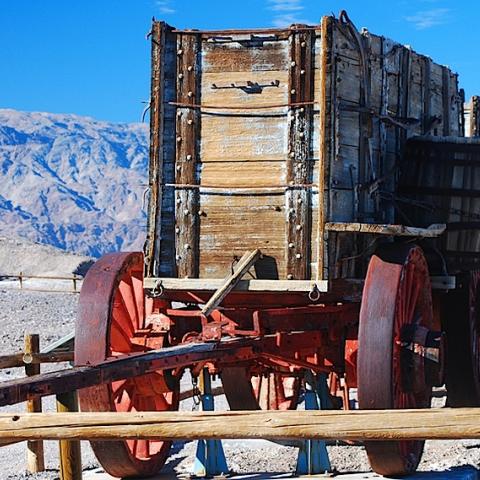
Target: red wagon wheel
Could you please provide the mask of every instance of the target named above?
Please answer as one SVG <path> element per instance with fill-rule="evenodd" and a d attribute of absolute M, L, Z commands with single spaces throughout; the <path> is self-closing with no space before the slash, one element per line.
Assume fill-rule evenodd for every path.
<path fill-rule="evenodd" d="M 446 368 L 446 382 L 448 397 L 448 405 L 452 407 L 480 407 L 480 270 L 475 270 L 458 276 L 459 288 L 450 292 L 445 298 L 445 325 L 447 344 L 448 360 Z"/>
<path fill-rule="evenodd" d="M 432 387 L 426 384 L 422 361 L 418 362 L 418 357 L 405 347 L 402 332 L 420 327 L 431 331 L 433 324 L 432 297 L 428 267 L 421 249 L 415 246 L 393 244 L 373 256 L 369 265 L 365 282 L 360 313 L 358 363 L 358 397 L 360 409 L 389 409 L 426 408 L 430 407 Z M 380 441 L 365 443 L 370 463 L 374 471 L 383 475 L 403 475 L 411 473 L 416 469 L 423 453 L 424 441 Z"/>
<path fill-rule="evenodd" d="M 152 309 L 152 300 L 145 297 L 143 287 L 143 255 L 139 253 L 116 253 L 104 256 L 90 269 L 85 279 L 81 290 L 75 336 L 75 361 L 76 365 L 95 364 L 101 362 L 108 358 L 148 350 L 145 345 L 148 332 L 145 328 L 145 319 Z M 80 406 L 83 411 L 157 411 L 174 410 L 178 408 L 179 395 L 178 388 L 171 389 L 171 383 L 161 371 L 141 376 L 84 389 L 79 391 Z M 116 477 L 145 476 L 157 473 L 165 462 L 170 446 L 169 442 L 147 440 L 108 441 L 91 441 L 92 447 L 100 463 L 108 473 Z M 160 348 L 162 340 L 155 346 Z"/>
<path fill-rule="evenodd" d="M 223 369 L 221 377 L 224 391 L 231 410 L 255 410 L 259 409 L 268 410 L 287 410 L 296 408 L 300 389 L 300 382 L 299 378 L 291 376 L 287 376 L 279 372 L 271 372 L 264 375 L 251 375 L 247 367 L 231 367 Z"/>

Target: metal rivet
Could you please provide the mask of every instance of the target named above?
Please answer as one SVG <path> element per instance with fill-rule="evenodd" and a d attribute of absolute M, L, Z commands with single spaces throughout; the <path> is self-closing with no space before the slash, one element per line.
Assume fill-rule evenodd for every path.
<path fill-rule="evenodd" d="M 287 277 L 288 280 L 292 280 L 294 278 L 292 274 L 288 274 Z"/>
<path fill-rule="evenodd" d="M 193 65 L 192 67 L 191 65 L 187 67 L 187 70 L 191 72 L 193 69 Z"/>
<path fill-rule="evenodd" d="M 305 109 L 304 107 L 301 107 L 299 111 L 302 113 L 304 113 Z"/>
<path fill-rule="evenodd" d="M 178 260 L 176 261 L 181 260 L 181 256 L 180 255 L 176 255 L 176 260 Z"/>
<path fill-rule="evenodd" d="M 304 47 L 302 48 L 306 47 L 306 42 L 302 41 L 301 43 L 301 47 Z"/>
<path fill-rule="evenodd" d="M 294 61 L 291 62 L 291 67 L 295 67 L 296 66 L 296 62 Z"/>
<path fill-rule="evenodd" d="M 177 55 L 182 55 L 183 54 L 183 50 L 181 49 L 180 48 L 177 52 Z"/>
<path fill-rule="evenodd" d="M 184 209 L 184 213 L 183 211 L 184 215 L 188 215 L 189 214 L 189 210 L 188 209 Z"/>
<path fill-rule="evenodd" d="M 297 92 L 296 91 L 295 89 L 291 89 L 290 93 L 293 95 Z"/>
<path fill-rule="evenodd" d="M 177 111 L 177 117 L 181 117 L 182 116 L 182 112 L 181 111 Z"/>
<path fill-rule="evenodd" d="M 183 73 L 179 73 L 178 76 L 179 79 L 183 79 L 184 76 Z"/>
<path fill-rule="evenodd" d="M 290 208 L 289 211 L 290 214 L 293 214 L 295 212 L 294 208 Z"/>
<path fill-rule="evenodd" d="M 198 214 L 200 215 L 198 216 L 205 216 L 206 214 L 204 210 L 200 210 Z"/>
<path fill-rule="evenodd" d="M 178 235 L 180 233 L 180 229 L 181 228 L 177 227 L 176 226 L 175 231 Z"/>
<path fill-rule="evenodd" d="M 290 243 L 288 244 L 289 248 L 294 248 L 295 244 L 294 246 L 294 243 Z"/>
<path fill-rule="evenodd" d="M 188 97 L 192 97 L 193 96 L 193 92 L 191 91 L 190 90 L 187 94 Z"/>
<path fill-rule="evenodd" d="M 297 225 L 296 228 L 297 231 L 299 231 L 303 228 L 302 227 L 301 225 Z"/>
<path fill-rule="evenodd" d="M 182 137 L 178 136 L 176 139 L 177 143 L 180 143 L 182 141 Z"/>
<path fill-rule="evenodd" d="M 185 244 L 184 247 L 185 251 L 186 250 L 190 249 L 190 245 L 189 244 Z"/>
<path fill-rule="evenodd" d="M 190 126 L 191 125 L 193 124 L 193 120 L 192 119 L 188 119 L 187 122 Z"/>
<path fill-rule="evenodd" d="M 297 253 L 296 256 L 297 259 L 301 259 L 302 257 L 303 256 L 299 253 Z"/>
<path fill-rule="evenodd" d="M 181 165 L 177 165 L 176 168 L 177 171 L 180 171 L 181 169 Z"/>
<path fill-rule="evenodd" d="M 306 135 L 305 134 L 304 132 L 299 132 L 299 137 L 302 138 Z"/>
<path fill-rule="evenodd" d="M 186 160 L 190 161 L 192 159 L 192 155 L 188 154 L 187 156 L 186 154 Z"/>
<path fill-rule="evenodd" d="M 302 69 L 300 72 L 301 75 L 304 75 L 305 74 L 305 70 Z"/>
<path fill-rule="evenodd" d="M 300 203 L 304 203 L 303 202 L 302 198 L 298 198 L 297 201 L 297 203 L 302 204 Z"/>
<path fill-rule="evenodd" d="M 293 158 L 295 157 L 295 152 L 291 151 L 293 152 L 290 152 L 290 157 Z"/>
<path fill-rule="evenodd" d="M 181 199 L 179 198 L 177 198 L 176 202 L 177 204 L 181 204 Z"/>

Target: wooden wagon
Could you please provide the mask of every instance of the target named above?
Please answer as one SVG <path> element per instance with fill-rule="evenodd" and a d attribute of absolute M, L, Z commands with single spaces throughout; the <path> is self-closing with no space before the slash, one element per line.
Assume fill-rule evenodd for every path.
<path fill-rule="evenodd" d="M 204 367 L 220 377 L 231 409 L 295 409 L 306 372 L 330 374 L 332 396 L 336 396 L 339 379 L 346 392 L 337 404 L 350 409 L 349 389 L 358 388 L 358 403 L 362 409 L 429 408 L 433 386 L 447 382 L 449 405 L 477 405 L 480 398 L 478 326 L 479 279 L 478 262 L 479 143 L 463 139 L 463 105 L 455 74 L 403 45 L 355 28 L 344 11 L 338 18 L 324 17 L 320 26 L 294 25 L 285 29 L 205 31 L 175 29 L 162 22 L 152 23 L 151 134 L 148 226 L 145 253 L 106 254 L 89 272 L 83 284 L 77 328 L 75 360 L 77 365 L 95 364 L 108 358 L 182 344 L 230 344 L 225 354 L 198 357 L 193 353 L 169 358 L 163 370 L 79 391 L 83 411 L 175 410 L 178 406 L 180 378 L 188 365 L 195 377 Z M 160 469 L 168 454 L 169 442 L 142 440 L 92 443 L 103 468 L 116 476 L 148 475 Z M 406 474 L 415 470 L 422 454 L 423 441 L 382 442 L 365 443 L 373 470 L 383 474 Z"/>

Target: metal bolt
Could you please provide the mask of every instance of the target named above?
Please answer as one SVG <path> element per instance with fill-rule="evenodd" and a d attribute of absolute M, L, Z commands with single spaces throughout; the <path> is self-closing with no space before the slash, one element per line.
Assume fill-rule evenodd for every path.
<path fill-rule="evenodd" d="M 306 135 L 305 134 L 304 132 L 299 132 L 299 137 L 302 138 Z"/>
<path fill-rule="evenodd" d="M 293 152 L 290 152 L 290 157 L 293 158 L 295 157 L 295 152 L 291 151 Z"/>
<path fill-rule="evenodd" d="M 183 79 L 184 76 L 183 73 L 179 73 L 178 76 L 179 79 Z"/>
<path fill-rule="evenodd" d="M 192 119 L 188 119 L 187 121 L 188 125 L 192 125 L 193 124 L 193 120 Z"/>
<path fill-rule="evenodd" d="M 306 47 L 306 42 L 302 41 L 301 43 L 301 47 L 304 48 Z"/>
<path fill-rule="evenodd" d="M 179 56 L 183 54 L 183 50 L 181 49 L 180 48 L 177 52 L 177 56 L 178 54 Z"/>
<path fill-rule="evenodd" d="M 293 95 L 297 92 L 296 91 L 295 89 L 291 89 L 290 93 Z"/>
<path fill-rule="evenodd" d="M 303 202 L 302 198 L 298 198 L 297 201 L 297 203 L 302 204 L 300 203 L 304 203 Z"/>
<path fill-rule="evenodd" d="M 183 211 L 184 215 L 188 215 L 189 214 L 189 210 L 188 209 L 184 209 L 184 213 Z"/>
<path fill-rule="evenodd" d="M 179 198 L 177 198 L 176 202 L 177 204 L 181 204 L 181 199 Z"/>
<path fill-rule="evenodd" d="M 180 111 L 181 110 L 177 111 L 177 115 L 176 113 L 177 117 L 181 117 L 182 116 L 182 112 Z"/>
<path fill-rule="evenodd" d="M 301 75 L 304 75 L 305 74 L 305 70 L 302 69 L 300 72 Z"/>
<path fill-rule="evenodd" d="M 206 214 L 204 210 L 201 210 L 198 212 L 199 216 L 205 216 Z"/>
<path fill-rule="evenodd" d="M 297 253 L 296 256 L 297 259 L 301 259 L 302 257 L 303 256 L 299 253 Z"/>
<path fill-rule="evenodd" d="M 295 67 L 296 66 L 296 62 L 294 61 L 291 62 L 291 67 Z"/>
<path fill-rule="evenodd" d="M 180 233 L 180 229 L 181 228 L 177 227 L 176 226 L 175 231 L 178 235 Z"/>
<path fill-rule="evenodd" d="M 289 211 L 290 214 L 293 214 L 295 212 L 294 208 L 290 208 Z"/>
<path fill-rule="evenodd" d="M 190 245 L 189 244 L 185 244 L 184 247 L 185 250 L 189 250 L 190 249 Z"/>
<path fill-rule="evenodd" d="M 193 66 L 189 65 L 187 68 L 187 69 L 190 73 L 193 69 Z"/>
<path fill-rule="evenodd" d="M 176 255 L 176 259 L 177 261 L 181 260 L 181 256 L 180 255 Z"/>
<path fill-rule="evenodd" d="M 288 280 L 292 280 L 294 278 L 292 274 L 288 274 L 287 277 Z"/>
<path fill-rule="evenodd" d="M 182 137 L 178 136 L 176 139 L 177 143 L 180 143 L 182 141 Z"/>
<path fill-rule="evenodd" d="M 180 171 L 181 169 L 181 165 L 177 165 L 176 168 L 177 171 Z"/>
<path fill-rule="evenodd" d="M 299 231 L 303 228 L 302 227 L 301 225 L 297 225 L 296 228 L 297 231 Z"/>
<path fill-rule="evenodd" d="M 303 107 L 302 107 L 299 109 L 300 113 L 304 113 L 305 112 L 305 108 Z"/>
<path fill-rule="evenodd" d="M 186 160 L 189 161 L 192 159 L 192 155 L 191 154 L 187 154 L 189 155 L 186 155 Z"/>
<path fill-rule="evenodd" d="M 289 248 L 294 248 L 295 244 L 294 246 L 294 243 L 290 243 L 288 244 Z"/>
<path fill-rule="evenodd" d="M 192 96 L 193 98 L 193 92 L 191 91 L 190 90 L 187 94 L 187 96 L 191 98 Z"/>

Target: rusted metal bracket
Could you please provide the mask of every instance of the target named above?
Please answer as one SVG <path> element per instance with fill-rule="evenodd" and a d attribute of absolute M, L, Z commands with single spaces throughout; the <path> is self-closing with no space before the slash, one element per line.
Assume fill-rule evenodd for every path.
<path fill-rule="evenodd" d="M 296 190 L 286 191 L 287 231 L 287 280 L 310 278 L 310 261 L 309 240 L 311 229 L 310 207 L 311 197 L 311 192 L 307 190 Z M 310 161 L 312 113 L 311 105 L 306 105 L 291 108 L 289 114 L 289 126 L 287 172 L 287 182 L 291 185 L 310 183 L 311 170 Z M 289 104 L 313 101 L 313 81 L 314 63 L 313 48 L 316 34 L 312 31 L 293 30 L 289 38 L 290 63 L 289 74 Z"/>
<path fill-rule="evenodd" d="M 199 221 L 198 213 L 199 205 L 199 193 L 197 188 L 176 190 L 175 195 L 175 233 L 176 261 L 177 277 L 198 277 L 198 263 Z M 176 183 L 197 185 L 198 181 L 196 169 L 198 158 L 198 137 L 200 130 L 200 112 L 196 109 L 185 107 L 176 109 L 176 148 L 175 173 Z M 198 61 L 200 46 L 200 36 L 193 34 L 178 35 L 177 48 L 177 102 L 188 105 L 193 105 L 198 102 L 200 93 L 200 72 Z"/>
<path fill-rule="evenodd" d="M 255 94 L 262 93 L 264 88 L 275 87 L 280 87 L 280 80 L 276 80 L 269 83 L 264 84 L 260 84 L 257 82 L 246 81 L 245 84 L 238 85 L 234 83 L 227 85 L 221 86 L 217 86 L 214 82 L 211 86 L 212 89 L 216 90 L 235 89 L 239 89 L 248 94 Z"/>

